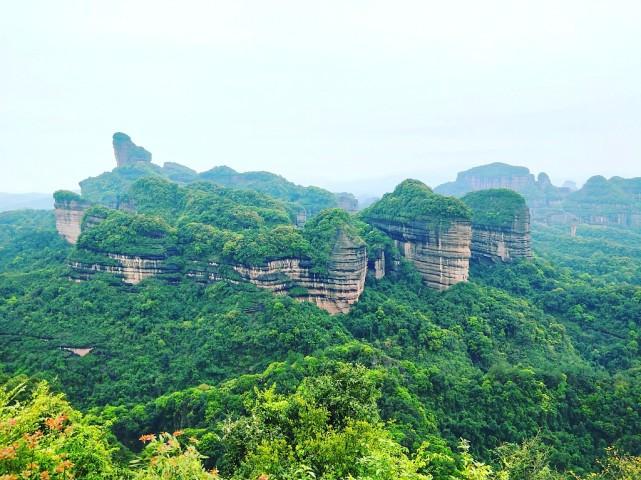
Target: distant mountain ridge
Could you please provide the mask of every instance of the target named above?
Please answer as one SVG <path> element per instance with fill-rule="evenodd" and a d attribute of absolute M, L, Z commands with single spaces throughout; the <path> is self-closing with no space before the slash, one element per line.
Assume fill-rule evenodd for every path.
<path fill-rule="evenodd" d="M 619 177 L 613 177 L 609 180 L 601 176 L 591 177 L 582 188 L 576 190 L 571 182 L 562 187 L 553 185 L 548 175 L 542 172 L 536 177 L 525 167 L 511 165 L 503 163 L 493 163 L 480 166 L 458 173 L 456 180 L 441 185 L 435 188 L 436 193 L 460 197 L 471 192 L 496 188 L 505 188 L 516 191 L 524 196 L 530 209 L 533 221 L 548 224 L 574 225 L 578 224 L 603 225 L 636 228 L 641 227 L 641 178 L 626 179 Z"/>
<path fill-rule="evenodd" d="M 0 212 L 23 209 L 53 209 L 53 201 L 51 193 L 8 193 L 0 192 Z"/>

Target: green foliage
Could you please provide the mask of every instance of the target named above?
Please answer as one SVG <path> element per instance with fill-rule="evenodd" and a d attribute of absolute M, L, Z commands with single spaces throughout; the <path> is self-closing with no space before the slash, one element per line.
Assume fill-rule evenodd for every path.
<path fill-rule="evenodd" d="M 208 472 L 204 470 L 201 461 L 205 457 L 198 453 L 194 445 L 182 446 L 177 437 L 180 433 L 176 431 L 173 435 L 165 432 L 157 436 L 153 434 L 148 434 L 141 436 L 141 440 L 149 443 L 142 455 L 142 459 L 135 460 L 133 464 L 137 468 L 131 480 L 170 480 L 174 479 L 197 480 L 220 479 L 216 471 Z"/>
<path fill-rule="evenodd" d="M 56 231 L 53 211 L 37 210 L 17 210 L 6 212 L 0 212 L 0 273 L 5 272 L 23 273 L 59 265 L 63 263 L 68 253 L 69 247 Z"/>
<path fill-rule="evenodd" d="M 113 210 L 104 220 L 82 233 L 77 243 L 78 248 L 98 252 L 107 252 L 117 254 L 142 255 L 149 257 L 162 257 L 167 255 L 170 249 L 175 243 L 175 231 L 162 218 L 145 215 L 131 214 Z"/>
<path fill-rule="evenodd" d="M 306 187 L 300 186 L 288 181 L 284 177 L 267 172 L 250 172 L 240 173 L 227 166 L 219 166 L 200 174 L 199 178 L 224 186 L 252 190 L 266 194 L 272 197 L 299 205 L 305 209 L 308 215 L 312 216 L 324 209 L 337 206 L 337 201 L 335 195 L 328 191 L 314 186 Z"/>
<path fill-rule="evenodd" d="M 335 208 L 323 211 L 318 215 L 306 223 L 303 231 L 303 235 L 309 245 L 308 252 L 313 261 L 314 266 L 313 271 L 320 273 L 325 273 L 328 269 L 332 253 L 339 238 L 343 241 L 356 245 L 362 245 L 364 241 L 360 238 L 358 229 L 352 215 L 341 209 Z"/>
<path fill-rule="evenodd" d="M 120 206 L 123 197 L 134 182 L 142 178 L 149 177 L 163 177 L 162 169 L 156 165 L 146 162 L 136 162 L 120 167 L 116 168 L 111 172 L 106 172 L 96 177 L 91 177 L 79 182 L 81 188 L 82 198 L 90 202 L 102 204 L 109 207 L 116 208 Z"/>
<path fill-rule="evenodd" d="M 59 190 L 53 193 L 56 204 L 67 204 L 71 202 L 79 202 L 79 203 L 83 201 L 80 195 L 74 192 L 66 190 Z"/>
<path fill-rule="evenodd" d="M 70 248 L 55 234 L 52 212 L 13 212 L 0 215 L 0 362 L 6 371 L 27 373 L 51 381 L 54 389 L 65 391 L 76 406 L 91 410 L 87 417 L 58 406 L 37 415 L 41 422 L 67 415 L 62 424 L 80 426 L 52 434 L 40 465 L 55 469 L 51 455 L 76 455 L 74 475 L 82 465 L 102 465 L 123 477 L 162 478 L 191 475 L 195 478 L 339 478 L 431 478 L 435 480 L 595 479 L 638 478 L 641 422 L 641 269 L 638 231 L 579 226 L 575 239 L 560 229 L 536 226 L 533 235 L 537 260 L 472 267 L 470 281 L 440 293 L 426 288 L 411 265 L 402 261 L 384 280 L 368 281 L 366 290 L 349 314 L 332 317 L 313 305 L 230 281 L 207 286 L 184 280 L 169 284 L 152 278 L 134 286 L 121 285 L 110 275 L 96 273 L 91 282 L 71 283 L 64 263 Z M 137 214 L 110 210 L 101 205 L 87 210 L 84 231 L 69 261 L 114 262 L 106 253 L 157 256 L 175 262 L 178 268 L 226 269 L 231 262 L 255 265 L 283 257 L 299 257 L 320 272 L 327 268 L 336 240 L 367 245 L 372 261 L 382 252 L 397 260 L 392 241 L 375 228 L 337 209 L 325 210 L 299 230 L 292 223 L 301 204 L 274 199 L 255 191 L 225 188 L 208 182 L 179 186 L 162 178 L 124 178 L 112 191 L 121 207 L 136 207 Z M 467 206 L 434 194 L 420 182 L 407 181 L 365 213 L 364 218 L 434 221 L 470 218 Z M 141 453 L 133 471 L 123 472 L 126 461 L 144 446 L 137 440 L 143 433 L 184 430 L 183 436 L 160 434 Z M 91 452 L 62 438 L 76 432 L 89 432 Z M 614 178 L 606 182 L 628 195 L 638 194 L 636 183 Z M 29 394 L 8 403 L 29 410 Z M 63 401 L 56 394 L 41 393 L 42 403 Z M 517 197 L 499 190 L 505 208 Z M 117 453 L 106 427 L 123 443 Z M 65 349 L 92 348 L 83 358 Z M 502 221 L 497 208 L 493 205 L 491 221 Z M 470 196 L 485 201 L 493 192 Z"/>
<path fill-rule="evenodd" d="M 235 263 L 246 265 L 261 265 L 268 261 L 283 258 L 307 258 L 311 256 L 311 245 L 303 236 L 299 230 L 292 226 L 280 226 L 275 228 L 246 231 L 225 243 L 223 249 L 224 257 Z"/>
<path fill-rule="evenodd" d="M 418 180 L 408 179 L 399 184 L 392 193 L 387 193 L 378 201 L 363 211 L 362 215 L 365 220 L 393 220 L 403 222 L 410 222 L 419 221 L 446 225 L 453 220 L 468 220 L 472 217 L 470 211 L 464 203 L 457 199 L 450 197 L 446 197 L 433 193 L 431 189 Z"/>
<path fill-rule="evenodd" d="M 527 213 L 527 207 L 524 199 L 519 193 L 506 189 L 489 189 L 469 193 L 461 199 L 472 211 L 472 224 L 502 228 L 508 228 L 512 226 L 516 217 L 523 219 Z"/>
<path fill-rule="evenodd" d="M 409 458 L 405 449 L 396 442 L 377 419 L 375 401 L 376 389 L 363 368 L 343 366 L 337 373 L 313 379 L 306 378 L 292 395 L 278 395 L 274 388 L 256 392 L 256 397 L 248 408 L 248 415 L 224 424 L 222 441 L 225 446 L 225 453 L 221 463 L 234 479 L 256 478 L 263 474 L 273 479 L 340 479 L 344 478 L 365 479 L 429 479 L 417 471 L 422 464 Z"/>
<path fill-rule="evenodd" d="M 85 421 L 80 413 L 72 409 L 61 395 L 51 395 L 46 384 L 40 383 L 30 387 L 18 379 L 14 379 L 0 386 L 0 478 L 17 478 L 64 479 L 70 478 L 99 480 L 120 477 L 112 459 L 113 449 L 107 442 L 108 434 L 103 428 L 90 425 Z"/>

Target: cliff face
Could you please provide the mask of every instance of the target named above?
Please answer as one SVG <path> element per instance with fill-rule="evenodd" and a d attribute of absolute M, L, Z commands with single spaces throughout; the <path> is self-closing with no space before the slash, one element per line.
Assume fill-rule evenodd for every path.
<path fill-rule="evenodd" d="M 514 218 L 514 222 L 511 227 L 506 228 L 476 224 L 472 224 L 472 245 L 471 250 L 473 259 L 480 259 L 484 258 L 496 261 L 507 261 L 518 258 L 532 258 L 529 214 Z"/>
<path fill-rule="evenodd" d="M 76 243 L 81 232 L 82 221 L 86 210 L 89 206 L 87 203 L 75 200 L 68 200 L 60 201 L 56 200 L 54 207 L 54 211 L 56 222 L 56 228 L 59 234 L 68 242 L 72 244 Z"/>
<path fill-rule="evenodd" d="M 327 274 L 314 274 L 306 263 L 299 259 L 283 259 L 271 261 L 264 266 L 250 267 L 234 264 L 233 269 L 243 280 L 276 293 L 288 293 L 294 288 L 302 290 L 296 295 L 301 299 L 309 301 L 332 314 L 339 313 L 347 313 L 351 305 L 357 302 L 364 289 L 365 278 L 367 271 L 367 255 L 365 246 L 354 244 L 346 236 L 340 235 L 329 262 Z"/>
<path fill-rule="evenodd" d="M 145 279 L 154 276 L 161 276 L 172 279 L 184 276 L 203 282 L 211 283 L 224 280 L 235 282 L 248 282 L 277 294 L 290 293 L 300 299 L 312 302 L 330 313 L 347 313 L 363 292 L 367 268 L 367 256 L 366 247 L 362 244 L 351 241 L 347 236 L 340 234 L 334 248 L 325 275 L 312 272 L 310 262 L 299 258 L 287 258 L 269 261 L 260 266 L 195 262 L 183 271 L 179 271 L 175 266 L 169 264 L 166 257 L 124 255 L 112 253 L 105 254 L 108 261 L 90 263 L 77 261 L 72 261 L 70 265 L 74 272 L 74 278 L 87 281 L 95 272 L 106 272 L 114 274 L 128 284 L 136 284 Z"/>
<path fill-rule="evenodd" d="M 563 204 L 564 213 L 574 218 L 576 223 L 611 226 L 638 228 L 641 224 L 641 178 L 626 179 L 619 177 L 614 177 L 609 180 L 601 176 L 594 176 L 589 179 L 581 189 L 569 195 Z"/>
<path fill-rule="evenodd" d="M 469 273 L 469 261 L 471 254 L 470 246 L 472 232 L 470 223 L 466 221 L 452 221 L 449 225 L 444 223 L 437 226 L 430 226 L 424 222 L 417 222 L 405 223 L 388 221 L 370 220 L 371 224 L 381 230 L 393 239 L 402 256 L 412 262 L 428 287 L 443 290 L 461 281 L 467 281 Z"/>
<path fill-rule="evenodd" d="M 74 278 L 80 280 L 88 280 L 95 272 L 104 272 L 113 274 L 122 279 L 123 282 L 129 284 L 136 284 L 149 277 L 166 274 L 174 273 L 175 269 L 168 267 L 164 259 L 160 258 L 147 258 L 143 256 L 136 256 L 110 253 L 106 255 L 110 261 L 98 263 L 88 263 L 76 261 L 71 261 L 70 266 L 74 272 Z"/>
<path fill-rule="evenodd" d="M 507 189 L 491 189 L 470 193 L 463 197 L 463 201 L 469 206 L 472 212 L 472 258 L 477 260 L 484 259 L 495 261 L 507 261 L 518 258 L 532 258 L 530 227 L 530 214 L 524 198 L 517 193 Z"/>
<path fill-rule="evenodd" d="M 393 192 L 385 194 L 381 199 L 363 211 L 363 219 L 392 239 L 399 253 L 412 263 L 421 275 L 425 284 L 431 288 L 443 290 L 459 282 L 468 281 L 471 235 L 471 211 L 461 200 L 436 194 L 428 187 L 418 180 L 408 179 L 399 184 Z M 372 261 L 375 278 L 381 278 L 385 273 L 385 253 Z M 390 268 L 395 269 L 393 263 Z"/>

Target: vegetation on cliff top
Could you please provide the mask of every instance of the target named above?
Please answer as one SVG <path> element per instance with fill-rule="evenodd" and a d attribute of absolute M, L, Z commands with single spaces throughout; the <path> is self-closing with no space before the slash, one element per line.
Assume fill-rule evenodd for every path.
<path fill-rule="evenodd" d="M 146 162 L 136 162 L 113 169 L 95 177 L 88 178 L 80 182 L 83 199 L 111 207 L 118 207 L 123 201 L 131 186 L 138 180 L 145 178 L 163 179 L 183 184 L 200 183 L 229 187 L 240 190 L 257 192 L 268 195 L 271 201 L 278 200 L 296 205 L 296 210 L 304 208 L 309 216 L 314 215 L 323 209 L 336 207 L 338 203 L 337 198 L 332 192 L 316 187 L 304 187 L 293 183 L 280 176 L 267 172 L 252 172 L 240 173 L 228 167 L 217 167 L 199 174 L 188 168 L 176 163 L 167 163 L 162 167 Z"/>
<path fill-rule="evenodd" d="M 472 221 L 473 225 L 477 225 L 501 228 L 511 228 L 516 218 L 524 219 L 527 212 L 527 208 L 524 197 L 512 190 L 506 189 L 490 189 L 467 193 L 461 200 L 472 210 Z"/>
<path fill-rule="evenodd" d="M 56 204 L 67 204 L 73 201 L 79 203 L 85 203 L 79 194 L 68 190 L 57 190 L 53 195 Z"/>
<path fill-rule="evenodd" d="M 305 208 L 308 215 L 312 216 L 324 209 L 338 206 L 336 195 L 323 189 L 314 186 L 304 187 L 293 183 L 281 176 L 269 172 L 261 171 L 240 173 L 227 166 L 219 166 L 198 175 L 200 179 L 210 181 L 220 185 L 241 189 L 248 189 L 257 191 L 285 201 L 295 203 Z"/>
<path fill-rule="evenodd" d="M 362 211 L 362 217 L 366 220 L 381 220 L 401 222 L 409 222 L 420 221 L 439 224 L 440 223 L 447 224 L 453 220 L 471 220 L 471 213 L 468 207 L 461 201 L 452 197 L 446 197 L 435 193 L 422 182 L 412 179 L 407 179 L 400 183 L 391 193 L 386 193 L 379 201 Z"/>

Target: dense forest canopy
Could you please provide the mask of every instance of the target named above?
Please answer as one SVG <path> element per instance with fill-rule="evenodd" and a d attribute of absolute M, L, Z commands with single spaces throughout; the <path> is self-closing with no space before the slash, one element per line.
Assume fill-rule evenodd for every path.
<path fill-rule="evenodd" d="M 84 212 L 85 227 L 74 248 L 57 235 L 52 211 L 15 211 L 0 216 L 0 478 L 85 478 L 366 479 L 467 480 L 626 479 L 641 478 L 641 362 L 641 230 L 579 225 L 573 237 L 566 228 L 533 224 L 534 259 L 492 264 L 472 264 L 469 280 L 441 292 L 426 288 L 413 265 L 394 253 L 394 242 L 366 221 L 374 218 L 407 222 L 441 219 L 504 224 L 504 212 L 524 208 L 523 198 L 511 191 L 491 190 L 468 195 L 463 201 L 438 195 L 418 180 L 407 180 L 357 217 L 341 209 L 328 208 L 297 224 L 298 201 L 255 189 L 233 188 L 194 180 L 191 172 L 172 165 L 172 175 L 133 176 L 117 187 L 119 210 L 99 203 L 116 191 L 105 185 L 97 204 Z M 340 235 L 366 248 L 372 262 L 382 250 L 392 255 L 396 266 L 381 279 L 368 274 L 364 291 L 349 313 L 333 315 L 291 295 L 278 295 L 232 279 L 204 285 L 185 277 L 152 277 L 134 285 L 123 284 L 111 274 L 98 271 L 89 281 L 73 282 L 69 264 L 117 253 L 168 258 L 176 269 L 197 261 L 260 265 L 271 259 L 294 257 L 307 260 L 319 274 L 326 271 L 333 246 Z M 56 202 L 79 201 L 74 192 L 58 192 Z"/>

